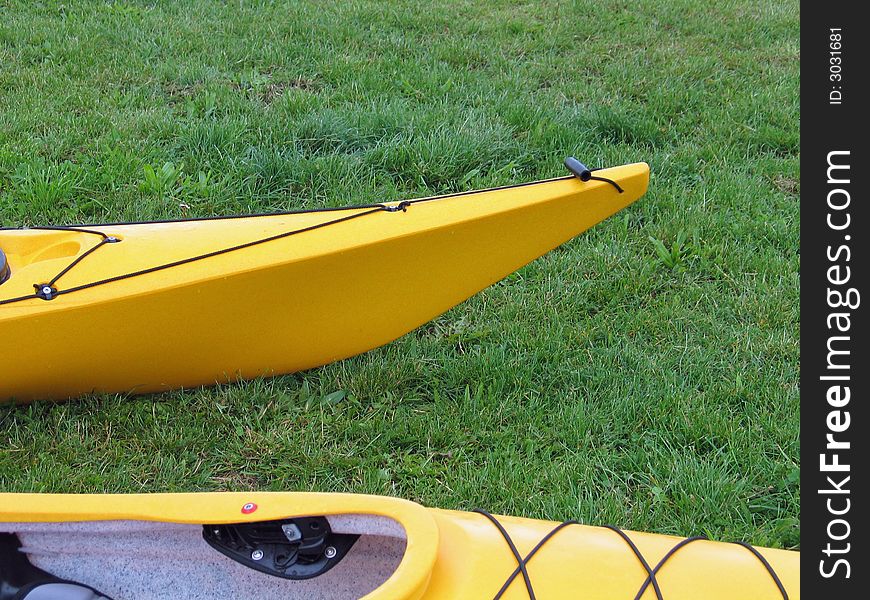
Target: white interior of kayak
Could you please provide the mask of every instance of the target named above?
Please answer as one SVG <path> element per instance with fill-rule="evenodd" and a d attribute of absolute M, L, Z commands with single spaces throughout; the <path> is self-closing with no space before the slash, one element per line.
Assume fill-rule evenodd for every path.
<path fill-rule="evenodd" d="M 310 580 L 290 580 L 261 573 L 232 560 L 212 548 L 202 539 L 202 527 L 197 525 L 139 521 L 95 521 L 56 523 L 0 523 L 0 531 L 17 535 L 31 563 L 55 576 L 88 585 L 116 600 L 185 598 L 191 600 L 222 598 L 270 600 L 358 598 L 376 589 L 390 577 L 399 565 L 406 549 L 406 533 L 399 523 L 386 517 L 367 515 L 339 515 L 327 517 L 333 532 L 361 535 L 344 559 L 326 573 Z"/>

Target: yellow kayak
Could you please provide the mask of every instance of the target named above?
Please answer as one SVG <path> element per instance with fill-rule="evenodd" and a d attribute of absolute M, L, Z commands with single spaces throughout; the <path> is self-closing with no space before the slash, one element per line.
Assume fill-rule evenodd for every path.
<path fill-rule="evenodd" d="M 347 208 L 253 216 L 146 223 L 15 229 L 0 229 L 0 333 L 0 400 L 64 399 L 91 392 L 143 393 L 303 370 L 362 353 L 396 339 L 613 214 L 643 195 L 648 185 L 649 166 L 641 163 L 590 172 L 568 163 L 577 176 L 475 192 Z"/>
<path fill-rule="evenodd" d="M 270 600 L 301 598 L 434 599 L 468 598 L 629 600 L 636 599 L 698 600 L 796 600 L 800 597 L 799 553 L 691 538 L 682 538 L 601 527 L 433 509 L 395 498 L 346 494 L 253 492 L 133 495 L 0 494 L 0 600 L 4 589 L 41 588 L 44 593 L 61 584 L 82 593 L 68 598 L 124 600 L 218 598 Z M 10 596 L 22 600 L 68 596 Z M 12 584 L 10 570 L 20 574 Z"/>

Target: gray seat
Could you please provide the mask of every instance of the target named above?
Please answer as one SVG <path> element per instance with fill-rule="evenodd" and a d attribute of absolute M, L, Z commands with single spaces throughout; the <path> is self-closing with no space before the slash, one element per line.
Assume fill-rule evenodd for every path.
<path fill-rule="evenodd" d="M 8 533 L 0 533 L 0 600 L 111 600 L 87 585 L 66 581 L 38 568 L 31 563 L 26 554 L 20 551 L 21 545 L 16 535 Z"/>
<path fill-rule="evenodd" d="M 18 600 L 109 600 L 107 597 L 86 586 L 72 583 L 47 583 L 38 585 L 28 590 L 20 590 Z"/>
<path fill-rule="evenodd" d="M 0 285 L 7 280 L 11 274 L 10 268 L 6 257 L 4 252 L 0 248 Z"/>

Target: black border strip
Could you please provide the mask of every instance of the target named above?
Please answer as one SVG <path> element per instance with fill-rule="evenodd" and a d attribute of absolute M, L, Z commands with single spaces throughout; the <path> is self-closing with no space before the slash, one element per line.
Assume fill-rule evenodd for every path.
<path fill-rule="evenodd" d="M 868 293 L 866 284 L 868 268 L 868 168 L 867 106 L 870 99 L 865 79 L 869 39 L 861 2 L 802 3 L 801 49 L 801 179 L 800 316 L 801 478 L 801 582 L 806 598 L 866 598 L 870 577 L 868 543 L 868 461 L 867 444 L 870 416 L 867 379 Z M 852 301 L 845 297 L 853 289 Z"/>

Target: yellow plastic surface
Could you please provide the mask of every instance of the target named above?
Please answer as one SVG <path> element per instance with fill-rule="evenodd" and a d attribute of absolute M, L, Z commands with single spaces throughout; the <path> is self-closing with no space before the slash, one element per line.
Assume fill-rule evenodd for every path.
<path fill-rule="evenodd" d="M 56 522 L 123 519 L 199 524 L 256 521 L 318 515 L 369 514 L 389 517 L 402 524 L 407 536 L 407 550 L 398 568 L 386 582 L 366 598 L 373 599 L 425 599 L 492 598 L 518 565 L 498 530 L 483 515 L 426 508 L 414 503 L 394 498 L 344 494 L 251 492 L 230 493 L 111 495 L 0 494 L 0 522 Z M 551 539 L 527 565 L 536 596 L 542 599 L 632 600 L 647 577 L 645 570 L 620 536 L 605 528 L 570 525 Z M 698 540 L 684 547 L 663 566 L 656 577 L 667 600 L 779 600 L 783 597 L 761 563 L 747 549 L 731 544 Z M 557 524 L 552 522 L 498 516 L 524 556 Z M 780 577 L 791 600 L 800 599 L 799 553 L 781 550 L 759 549 Z M 681 538 L 626 531 L 653 567 Z M 516 578 L 504 598 L 523 599 L 529 598 L 521 577 Z M 239 508 L 250 501 L 259 505 L 256 513 L 244 516 Z M 649 587 L 642 599 L 655 599 L 653 588 Z"/>
<path fill-rule="evenodd" d="M 143 393 L 304 370 L 364 352 L 394 340 L 625 207 L 647 191 L 649 166 L 639 163 L 596 172 L 617 181 L 626 191 L 621 195 L 608 183 L 569 177 L 520 186 L 433 199 L 410 206 L 406 212 L 381 212 L 188 264 L 63 295 L 49 301 L 36 298 L 0 306 L 0 400 L 65 399 L 93 391 Z M 88 255 L 56 284 L 59 291 L 350 215 L 354 210 L 199 221 L 90 227 L 121 239 Z M 34 293 L 33 285 L 47 282 L 100 239 L 84 232 L 0 229 L 0 246 L 8 256 L 12 277 L 0 287 L 0 301 Z"/>

